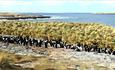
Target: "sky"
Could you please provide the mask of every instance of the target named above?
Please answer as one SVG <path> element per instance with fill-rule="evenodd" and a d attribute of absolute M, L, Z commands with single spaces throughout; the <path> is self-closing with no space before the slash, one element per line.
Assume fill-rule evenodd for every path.
<path fill-rule="evenodd" d="M 39 13 L 90 13 L 105 12 L 115 12 L 115 0 L 0 0 L 0 12 L 24 12 Z"/>

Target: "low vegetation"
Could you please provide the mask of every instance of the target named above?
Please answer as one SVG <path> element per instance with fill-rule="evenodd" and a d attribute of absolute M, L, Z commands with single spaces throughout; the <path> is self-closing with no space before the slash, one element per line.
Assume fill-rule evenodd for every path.
<path fill-rule="evenodd" d="M 34 70 L 30 68 L 24 68 L 18 65 L 16 65 L 14 64 L 21 63 L 25 63 L 23 62 L 27 63 L 25 62 L 31 62 L 36 60 L 37 62 L 37 58 L 30 56 L 22 56 L 13 54 L 3 51 L 0 50 L 0 69 L 3 70 Z"/>
<path fill-rule="evenodd" d="M 61 39 L 65 42 L 69 44 L 75 44 L 80 43 L 84 45 L 85 44 L 90 45 L 94 45 L 92 44 L 97 43 L 99 47 L 110 47 L 114 49 L 115 49 L 115 28 L 111 27 L 112 26 L 107 26 L 103 24 L 93 23 L 74 23 L 58 22 L 35 22 L 19 21 L 0 21 L 0 34 L 3 35 L 16 35 L 27 36 L 35 38 L 48 38 L 49 40 L 56 39 Z"/>

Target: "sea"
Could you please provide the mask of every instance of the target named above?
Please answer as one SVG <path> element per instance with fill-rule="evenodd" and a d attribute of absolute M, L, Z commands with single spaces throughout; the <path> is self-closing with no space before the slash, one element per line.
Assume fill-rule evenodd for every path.
<path fill-rule="evenodd" d="M 88 13 L 22 13 L 25 14 L 39 16 L 40 15 L 47 16 L 51 16 L 51 18 L 43 18 L 33 19 L 29 19 L 27 20 L 33 21 L 48 22 L 52 21 L 63 22 L 76 22 L 91 23 L 99 23 L 107 25 L 114 27 L 115 27 L 115 14 L 102 14 Z"/>

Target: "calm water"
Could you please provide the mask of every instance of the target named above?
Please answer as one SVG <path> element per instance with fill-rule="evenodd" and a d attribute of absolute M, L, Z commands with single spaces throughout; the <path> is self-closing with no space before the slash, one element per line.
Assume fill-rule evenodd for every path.
<path fill-rule="evenodd" d="M 39 19 L 33 21 L 58 21 L 71 22 L 96 22 L 109 25 L 112 26 L 114 26 L 115 28 L 115 15 L 111 14 L 113 15 L 109 14 L 96 14 L 82 13 L 25 13 L 27 14 L 38 15 L 42 15 L 51 16 L 51 18 Z"/>

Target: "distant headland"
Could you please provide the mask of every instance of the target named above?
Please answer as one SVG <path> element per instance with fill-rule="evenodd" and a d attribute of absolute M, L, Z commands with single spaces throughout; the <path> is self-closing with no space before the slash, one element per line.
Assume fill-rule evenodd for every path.
<path fill-rule="evenodd" d="M 115 15 L 115 13 L 94 13 L 92 14 L 97 14 L 108 15 Z"/>
<path fill-rule="evenodd" d="M 28 15 L 24 14 L 14 13 L 4 12 L 0 12 L 0 19 L 13 20 L 26 19 L 31 19 L 44 18 L 50 18 L 50 16 L 46 16 L 40 15 L 36 16 L 32 15 Z"/>

